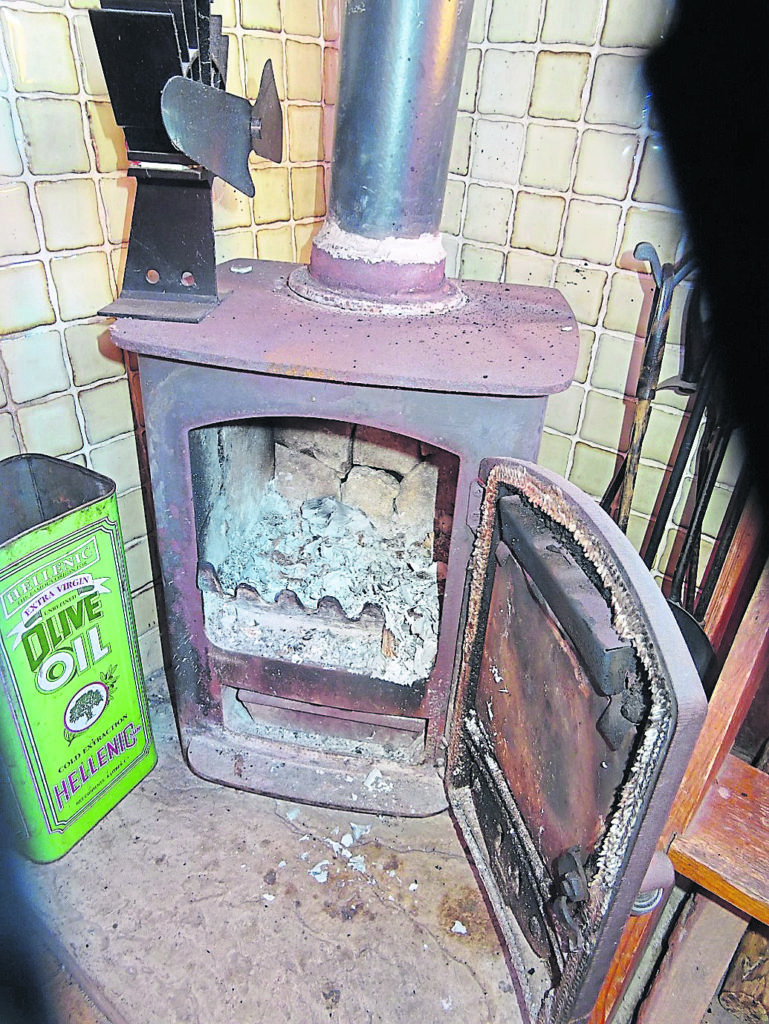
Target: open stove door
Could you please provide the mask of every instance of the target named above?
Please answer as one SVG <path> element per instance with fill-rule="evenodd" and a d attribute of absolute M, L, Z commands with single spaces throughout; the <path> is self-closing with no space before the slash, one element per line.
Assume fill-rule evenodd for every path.
<path fill-rule="evenodd" d="M 560 478 L 536 466 L 505 459 L 483 463 L 480 476 L 485 492 L 465 603 L 465 627 L 449 743 L 446 783 L 448 798 L 492 904 L 507 945 L 523 1011 L 536 1024 L 582 1022 L 591 1011 L 625 923 L 640 892 L 665 819 L 704 718 L 706 703 L 694 666 L 664 598 L 628 540 L 595 502 Z"/>

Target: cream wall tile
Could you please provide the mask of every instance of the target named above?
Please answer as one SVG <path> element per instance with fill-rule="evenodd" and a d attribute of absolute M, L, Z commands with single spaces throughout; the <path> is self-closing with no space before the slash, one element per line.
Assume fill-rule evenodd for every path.
<path fill-rule="evenodd" d="M 240 0 L 242 27 L 247 28 L 278 32 L 281 28 L 281 20 L 279 0 Z"/>
<path fill-rule="evenodd" d="M 567 470 L 569 457 L 571 450 L 571 440 L 563 436 L 544 430 L 541 440 L 537 463 L 565 477 Z"/>
<path fill-rule="evenodd" d="M 641 161 L 638 178 L 632 197 L 639 203 L 648 203 L 679 207 L 679 201 L 664 147 L 660 139 L 650 138 L 646 143 Z"/>
<path fill-rule="evenodd" d="M 139 594 L 134 595 L 133 600 L 134 614 L 137 628 L 137 632 L 140 636 L 145 633 L 150 629 L 157 626 L 158 620 L 157 609 L 154 588 L 149 586 Z"/>
<path fill-rule="evenodd" d="M 453 178 L 449 178 L 445 192 L 440 231 L 451 234 L 459 234 L 461 229 L 462 206 L 464 198 L 465 187 L 463 181 Z"/>
<path fill-rule="evenodd" d="M 296 224 L 294 227 L 295 260 L 300 263 L 309 264 L 311 256 L 312 242 L 322 225 L 322 221 L 318 220 L 310 223 Z"/>
<path fill-rule="evenodd" d="M 334 47 L 326 46 L 323 51 L 323 103 L 333 106 L 337 102 L 338 96 L 339 62 L 339 51 Z"/>
<path fill-rule="evenodd" d="M 465 236 L 475 240 L 503 245 L 507 239 L 507 229 L 513 202 L 513 194 L 511 190 L 471 184 L 468 190 L 468 198 L 464 230 Z"/>
<path fill-rule="evenodd" d="M 642 450 L 643 458 L 667 465 L 672 460 L 671 456 L 676 446 L 676 440 L 681 428 L 682 418 L 680 414 L 674 410 L 661 407 L 655 404 L 652 408 Z"/>
<path fill-rule="evenodd" d="M 118 493 L 124 492 L 140 486 L 141 482 L 136 446 L 136 437 L 131 433 L 93 449 L 90 454 L 90 463 L 94 470 L 110 477 L 115 481 Z"/>
<path fill-rule="evenodd" d="M 464 66 L 458 107 L 459 111 L 475 111 L 479 80 L 479 76 L 482 50 L 470 47 L 467 52 Z"/>
<path fill-rule="evenodd" d="M 635 549 L 639 551 L 643 550 L 645 538 L 649 528 L 649 520 L 645 518 L 635 514 L 631 511 L 626 531 L 626 535 Z"/>
<path fill-rule="evenodd" d="M 86 106 L 89 131 L 96 155 L 96 164 L 99 172 L 108 172 L 126 169 L 128 164 L 124 134 L 115 121 L 110 103 L 89 101 Z"/>
<path fill-rule="evenodd" d="M 293 237 L 290 225 L 285 226 L 258 230 L 256 238 L 257 254 L 259 259 L 274 260 L 292 262 L 294 258 L 293 247 Z"/>
<path fill-rule="evenodd" d="M 323 109 L 319 106 L 306 106 L 290 105 L 288 109 L 288 119 L 289 139 L 288 150 L 290 160 L 297 162 L 312 162 L 325 159 Z"/>
<path fill-rule="evenodd" d="M 559 196 L 544 196 L 527 192 L 522 192 L 517 195 L 511 243 L 514 247 L 530 249 L 547 254 L 554 254 L 557 248 L 561 222 L 565 206 L 564 200 Z"/>
<path fill-rule="evenodd" d="M 661 488 L 665 487 L 665 471 L 657 466 L 650 466 L 645 463 L 641 463 L 633 490 L 633 511 L 645 516 L 652 515 Z"/>
<path fill-rule="evenodd" d="M 2 61 L 0 61 L 0 93 L 6 93 L 8 90 L 8 79 L 6 74 L 4 65 Z M 1 39 L 1 32 L 0 37 Z"/>
<path fill-rule="evenodd" d="M 35 253 L 41 250 L 26 184 L 19 182 L 0 183 L 0 224 L 3 228 L 0 232 L 0 257 Z"/>
<path fill-rule="evenodd" d="M 36 197 L 42 214 L 43 230 L 47 248 L 53 251 L 76 249 L 91 245 L 101 245 L 104 239 L 101 227 L 95 185 L 92 180 L 84 178 L 74 178 L 67 180 L 37 182 L 35 186 Z"/>
<path fill-rule="evenodd" d="M 147 528 L 142 488 L 137 488 L 122 494 L 118 498 L 118 509 L 122 535 L 126 543 L 147 535 Z"/>
<path fill-rule="evenodd" d="M 78 386 L 88 385 L 102 379 L 125 375 L 122 351 L 113 343 L 107 323 L 101 322 L 93 323 L 72 325 L 64 329 L 65 345 L 72 369 L 74 383 Z"/>
<path fill-rule="evenodd" d="M 70 0 L 70 6 L 76 9 L 98 8 L 100 5 L 98 0 Z"/>
<path fill-rule="evenodd" d="M 580 341 L 577 365 L 575 369 L 574 380 L 582 383 L 586 382 L 588 376 L 592 355 L 593 347 L 595 339 L 595 332 L 586 328 L 581 328 L 579 332 L 580 336 Z"/>
<path fill-rule="evenodd" d="M 218 230 L 225 230 L 238 227 L 248 227 L 251 223 L 251 203 L 248 197 L 217 177 L 212 185 L 212 204 L 214 228 Z"/>
<path fill-rule="evenodd" d="M 582 107 L 582 95 L 585 85 L 590 62 L 590 54 L 581 52 L 558 52 L 542 51 L 537 55 L 534 83 L 529 113 L 534 116 L 575 121 L 580 118 Z"/>
<path fill-rule="evenodd" d="M 579 322 L 586 325 L 596 325 L 603 300 L 603 295 L 608 275 L 603 271 L 565 263 L 559 263 L 556 269 L 554 286 L 562 292 L 571 306 Z"/>
<path fill-rule="evenodd" d="M 460 246 L 459 239 L 453 236 L 448 235 L 444 235 L 442 239 L 443 245 L 446 252 L 445 271 L 446 276 L 450 278 L 458 278 L 460 275 Z"/>
<path fill-rule="evenodd" d="M 633 161 L 637 146 L 637 138 L 635 134 L 616 133 L 591 129 L 584 132 L 580 141 L 574 189 L 576 193 L 619 199 L 626 197 L 633 168 Z"/>
<path fill-rule="evenodd" d="M 460 261 L 460 275 L 462 279 L 474 280 L 497 281 L 501 279 L 504 263 L 504 253 L 500 251 L 486 248 L 466 243 L 462 245 Z"/>
<path fill-rule="evenodd" d="M 2 348 L 3 359 L 7 368 L 9 385 L 12 398 L 19 403 L 28 402 L 68 388 L 70 383 L 62 352 L 59 331 L 40 331 L 4 340 Z"/>
<path fill-rule="evenodd" d="M 552 260 L 537 255 L 530 252 L 512 250 L 508 253 L 506 261 L 505 280 L 512 283 L 547 287 L 550 283 L 552 272 Z"/>
<path fill-rule="evenodd" d="M 546 0 L 546 12 L 541 36 L 543 43 L 566 43 L 590 45 L 595 42 L 601 6 L 600 0 L 580 0 L 579 4 L 570 0 Z"/>
<path fill-rule="evenodd" d="M 227 29 L 235 27 L 237 19 L 236 0 L 214 0 L 211 4 L 211 13 L 222 17 L 223 27 Z"/>
<path fill-rule="evenodd" d="M 109 253 L 110 264 L 114 276 L 116 291 L 118 295 L 122 289 L 124 275 L 127 255 L 127 245 L 114 246 Z"/>
<path fill-rule="evenodd" d="M 76 100 L 40 98 L 19 98 L 17 108 L 21 121 L 30 170 L 35 174 L 47 174 L 89 171 L 90 163 L 83 135 L 83 122 L 81 106 Z"/>
<path fill-rule="evenodd" d="M 469 36 L 470 42 L 478 43 L 483 42 L 486 31 L 488 0 L 479 0 L 479 2 L 474 4 L 472 14 Z"/>
<path fill-rule="evenodd" d="M 672 16 L 674 5 L 670 0 L 609 0 L 601 42 L 604 47 L 653 47 L 661 42 Z"/>
<path fill-rule="evenodd" d="M 245 95 L 254 100 L 258 94 L 263 67 L 268 59 L 272 61 L 277 91 L 280 99 L 285 99 L 283 46 L 279 37 L 275 36 L 261 36 L 247 34 L 243 38 L 243 42 L 245 62 Z"/>
<path fill-rule="evenodd" d="M 319 37 L 321 33 L 321 27 L 317 0 L 286 0 L 282 3 L 283 29 L 290 34 Z"/>
<path fill-rule="evenodd" d="M 522 124 L 505 121 L 489 121 L 479 120 L 476 125 L 471 166 L 471 173 L 473 177 L 484 180 L 509 184 L 515 181 L 522 156 L 524 137 L 524 129 Z"/>
<path fill-rule="evenodd" d="M 650 242 L 656 250 L 661 262 L 674 262 L 683 236 L 685 226 L 681 216 L 671 211 L 661 211 L 639 208 L 631 208 L 627 215 L 625 229 L 620 248 L 621 265 L 633 268 L 646 269 L 648 264 L 638 262 L 632 255 L 638 242 Z"/>
<path fill-rule="evenodd" d="M 479 112 L 519 117 L 524 116 L 529 105 L 534 67 L 534 54 L 527 52 L 511 52 L 506 50 L 490 49 L 484 54 L 478 103 Z"/>
<path fill-rule="evenodd" d="M 340 0 L 321 0 L 323 27 L 324 38 L 329 41 L 337 41 L 340 35 L 341 25 L 342 4 Z"/>
<path fill-rule="evenodd" d="M 20 446 L 16 435 L 13 417 L 8 413 L 0 414 L 0 459 L 8 458 L 20 453 Z"/>
<path fill-rule="evenodd" d="M 127 177 L 122 178 L 102 177 L 99 186 L 106 213 L 106 224 L 108 240 L 113 243 L 120 244 L 128 241 L 136 188 L 136 179 Z M 215 179 L 216 186 L 220 179 Z"/>
<path fill-rule="evenodd" d="M 545 425 L 564 434 L 572 435 L 576 433 L 583 403 L 585 399 L 585 390 L 578 385 L 573 384 L 567 390 L 551 395 L 547 403 Z"/>
<path fill-rule="evenodd" d="M 23 168 L 16 140 L 10 105 L 7 99 L 0 97 L 0 174 L 15 176 L 21 174 Z"/>
<path fill-rule="evenodd" d="M 468 173 L 470 157 L 470 142 L 473 122 L 471 117 L 460 114 L 457 118 L 452 143 L 452 147 L 449 164 L 450 171 L 455 174 L 464 175 Z"/>
<path fill-rule="evenodd" d="M 489 41 L 494 43 L 507 42 L 533 42 L 537 39 L 541 7 L 541 0 L 494 0 L 489 26 Z M 475 7 L 483 7 L 482 0 L 478 0 Z"/>
<path fill-rule="evenodd" d="M 576 129 L 533 123 L 527 129 L 525 150 L 520 179 L 522 184 L 565 191 L 569 186 L 571 178 L 571 166 L 578 135 Z"/>
<path fill-rule="evenodd" d="M 107 257 L 104 252 L 96 251 L 69 256 L 53 258 L 51 262 L 51 270 L 58 299 L 61 318 L 67 320 L 89 317 L 94 315 L 113 298 Z"/>
<path fill-rule="evenodd" d="M 153 629 L 139 636 L 139 649 L 142 667 L 146 678 L 160 672 L 164 669 L 164 662 L 163 649 L 158 629 Z"/>
<path fill-rule="evenodd" d="M 16 88 L 20 92 L 50 92 L 64 94 L 72 94 L 78 91 L 77 75 L 70 42 L 68 19 L 64 15 L 50 12 L 37 13 L 5 7 L 0 12 L 0 18 L 5 35 L 12 77 Z"/>
<path fill-rule="evenodd" d="M 703 519 L 703 534 L 716 539 L 720 530 L 732 494 L 732 490 L 716 486 L 713 491 Z"/>
<path fill-rule="evenodd" d="M 45 269 L 39 260 L 0 267 L 0 334 L 19 332 L 42 325 L 54 323 L 55 318 L 49 295 Z"/>
<path fill-rule="evenodd" d="M 618 229 L 623 210 L 619 205 L 592 203 L 580 200 L 572 200 L 569 204 L 562 248 L 563 255 L 568 258 L 582 259 L 599 264 L 608 264 L 612 262 L 617 241 Z"/>
<path fill-rule="evenodd" d="M 614 124 L 631 127 L 638 127 L 642 124 L 645 100 L 645 90 L 642 80 L 642 58 L 605 53 L 597 57 L 586 118 L 589 123 Z"/>
<path fill-rule="evenodd" d="M 293 167 L 290 171 L 290 176 L 293 216 L 296 219 L 312 217 L 321 217 L 325 214 L 326 204 L 324 192 L 324 177 L 323 168 L 319 166 L 313 167 Z"/>
<path fill-rule="evenodd" d="M 600 449 L 579 441 L 575 446 L 572 466 L 569 476 L 570 481 L 588 494 L 596 498 L 600 498 L 613 477 L 617 457 L 611 452 Z"/>
<path fill-rule="evenodd" d="M 95 386 L 78 392 L 79 403 L 84 416 L 86 434 L 91 444 L 97 444 L 134 430 L 134 424 L 127 380 L 124 378 Z"/>
<path fill-rule="evenodd" d="M 289 100 L 302 100 L 319 103 L 322 98 L 322 50 L 319 44 L 300 42 L 288 39 L 286 45 L 287 93 Z"/>
<path fill-rule="evenodd" d="M 717 481 L 719 485 L 734 487 L 746 459 L 744 438 L 742 428 L 738 428 L 732 435 Z"/>
<path fill-rule="evenodd" d="M 254 219 L 257 224 L 285 221 L 290 218 L 289 191 L 289 179 L 288 168 L 283 166 L 263 165 L 256 172 L 255 176 Z"/>
<path fill-rule="evenodd" d="M 75 31 L 75 37 L 77 46 L 76 57 L 81 70 L 85 91 L 94 96 L 107 96 L 107 89 L 101 63 L 88 16 L 84 14 L 74 16 L 72 21 Z"/>
<path fill-rule="evenodd" d="M 619 331 L 624 333 L 644 335 L 649 313 L 653 283 L 649 277 L 644 278 L 628 273 L 616 273 L 612 276 L 606 313 L 604 319 L 604 326 L 610 331 Z"/>
<path fill-rule="evenodd" d="M 6 407 L 7 403 L 7 397 L 5 388 L 1 377 L 0 380 L 0 408 Z M 2 354 L 2 347 L 0 347 L 0 357 Z M 0 364 L 3 362 L 0 358 Z"/>
<path fill-rule="evenodd" d="M 215 260 L 218 265 L 234 259 L 253 259 L 256 254 L 255 238 L 252 229 L 235 229 L 226 231 L 217 231 L 215 235 Z"/>
<path fill-rule="evenodd" d="M 643 345 L 641 338 L 624 338 L 603 332 L 599 338 L 591 375 L 591 383 L 593 387 L 614 392 L 619 395 L 633 395 L 635 390 Z"/>
<path fill-rule="evenodd" d="M 45 402 L 21 406 L 17 412 L 20 427 L 26 450 L 54 456 L 61 456 L 77 452 L 82 447 L 82 437 L 72 395 L 67 394 Z"/>
<path fill-rule="evenodd" d="M 245 96 L 245 88 L 244 59 L 238 37 L 234 34 L 228 34 L 227 39 L 227 47 L 228 51 L 226 89 L 236 95 Z"/>

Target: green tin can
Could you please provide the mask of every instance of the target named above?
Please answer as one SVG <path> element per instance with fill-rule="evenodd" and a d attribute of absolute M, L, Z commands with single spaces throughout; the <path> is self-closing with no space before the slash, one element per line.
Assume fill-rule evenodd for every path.
<path fill-rule="evenodd" d="M 46 862 L 61 857 L 152 769 L 157 759 L 151 729 L 113 481 L 85 468 L 43 455 L 20 455 L 0 462 L 0 685 L 0 748 L 3 770 L 18 817 L 22 850 L 35 861 Z"/>

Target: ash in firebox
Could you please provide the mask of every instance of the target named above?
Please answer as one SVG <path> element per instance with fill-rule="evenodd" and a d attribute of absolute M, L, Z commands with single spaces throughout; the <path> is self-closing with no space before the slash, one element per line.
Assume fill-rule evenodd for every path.
<path fill-rule="evenodd" d="M 239 617 L 249 620 L 249 647 L 260 656 L 282 658 L 359 672 L 406 686 L 428 675 L 436 657 L 439 613 L 436 566 L 432 556 L 432 535 L 400 525 L 396 512 L 389 524 L 376 526 L 362 511 L 330 497 L 312 498 L 299 503 L 287 501 L 270 482 L 248 528 L 236 538 L 228 537 L 230 552 L 215 569 L 223 588 L 233 594 L 239 584 L 248 583 L 267 604 L 261 619 L 253 605 Z M 361 630 L 359 649 L 349 665 L 349 650 L 350 620 L 357 619 L 368 605 L 381 609 L 385 628 L 381 642 L 367 645 L 365 637 L 370 628 Z M 271 628 L 269 608 L 285 590 L 296 595 L 307 614 L 293 618 L 290 642 L 284 629 Z M 318 603 L 325 597 L 335 598 L 347 618 L 343 631 L 335 630 L 317 616 Z"/>

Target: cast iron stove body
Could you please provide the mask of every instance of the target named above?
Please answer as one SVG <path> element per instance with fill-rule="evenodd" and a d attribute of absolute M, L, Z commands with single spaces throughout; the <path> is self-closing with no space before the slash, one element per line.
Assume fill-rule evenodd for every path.
<path fill-rule="evenodd" d="M 462 282 L 467 303 L 443 315 L 387 318 L 317 307 L 288 288 L 292 265 L 241 261 L 220 267 L 220 306 L 199 325 L 122 320 L 113 327 L 117 344 L 138 354 L 165 597 L 169 676 L 183 750 L 193 771 L 212 781 L 277 796 L 364 811 L 425 816 L 452 805 L 501 923 L 531 1020 L 579 1021 L 588 1013 L 636 895 L 660 884 L 643 878 L 705 710 L 702 692 L 685 646 L 658 588 L 623 534 L 592 500 L 535 465 L 547 395 L 568 384 L 576 357 L 577 327 L 563 297 L 549 289 Z M 250 431 L 298 419 L 372 425 L 422 442 L 448 456 L 455 496 L 437 653 L 428 677 L 406 685 L 342 670 L 261 657 L 212 639 L 205 613 L 207 600 L 242 601 L 240 616 L 256 599 L 248 579 L 228 595 L 202 550 L 206 459 L 195 458 L 199 430 L 238 424 Z M 248 472 L 232 482 L 231 504 L 249 502 Z M 296 629 L 312 625 L 302 614 Z"/>

